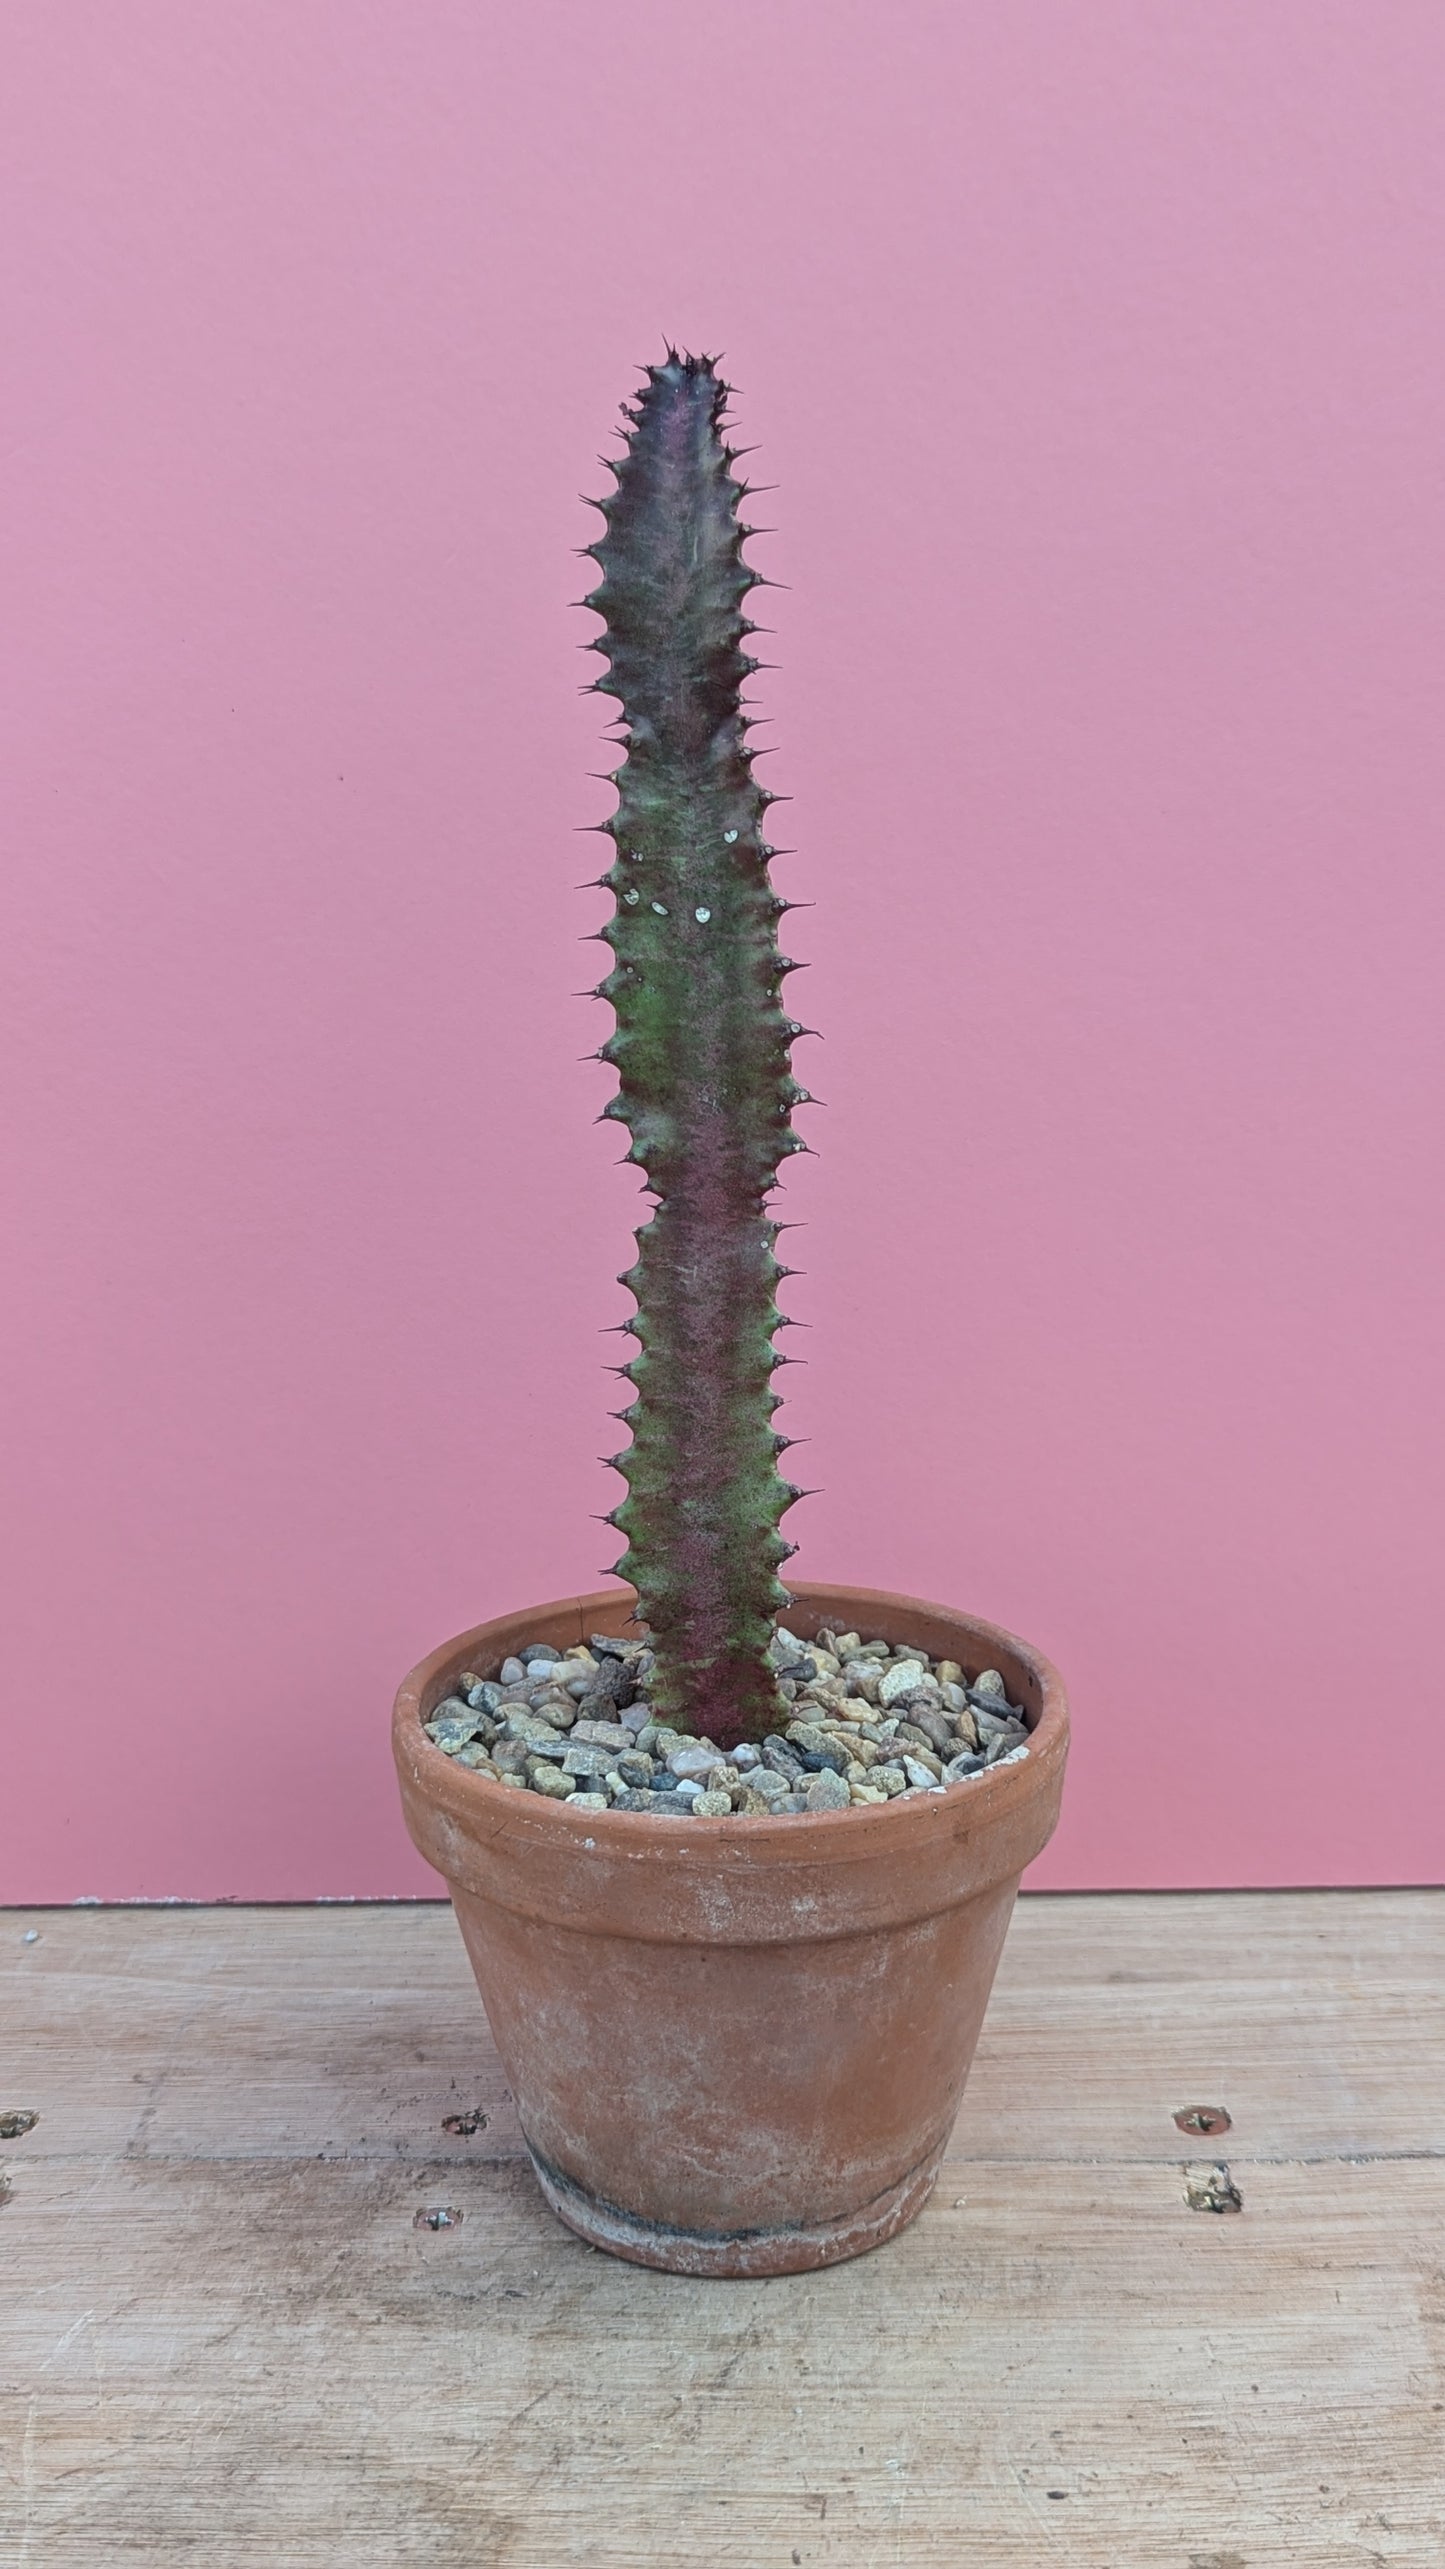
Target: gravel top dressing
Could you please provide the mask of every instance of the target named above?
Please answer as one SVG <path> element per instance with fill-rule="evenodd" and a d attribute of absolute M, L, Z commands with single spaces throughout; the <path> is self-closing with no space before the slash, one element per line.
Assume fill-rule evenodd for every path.
<path fill-rule="evenodd" d="M 962 1787 L 993 1767 L 1028 1755 L 1026 1721 L 993 1668 L 968 1676 L 959 1664 L 907 1645 L 827 1630 L 805 1643 L 779 1624 L 769 1654 L 777 1682 L 778 1726 L 762 1743 L 724 1751 L 712 1742 L 655 1722 L 648 1701 L 653 1659 L 645 1626 L 633 1640 L 599 1635 L 560 1654 L 542 1643 L 525 1644 L 490 1678 L 468 1670 L 425 1722 L 428 1735 L 441 1752 L 504 1789 L 533 1791 L 590 1812 L 769 1818 L 861 1806 Z"/>

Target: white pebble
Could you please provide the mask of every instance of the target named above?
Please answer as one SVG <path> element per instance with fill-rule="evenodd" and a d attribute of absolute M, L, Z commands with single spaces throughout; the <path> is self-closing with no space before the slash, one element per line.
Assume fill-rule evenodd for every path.
<path fill-rule="evenodd" d="M 654 900 L 651 904 L 652 911 L 662 917 L 667 917 L 669 913 L 667 907 L 659 901 Z"/>
<path fill-rule="evenodd" d="M 731 829 L 723 833 L 724 843 L 730 845 L 737 841 L 739 834 L 738 829 Z"/>
<path fill-rule="evenodd" d="M 904 1696 L 915 1692 L 925 1681 L 927 1672 L 918 1660 L 906 1660 L 891 1664 L 881 1679 L 878 1691 L 878 1701 L 885 1707 L 890 1706 Z"/>
<path fill-rule="evenodd" d="M 710 908 L 704 906 L 700 906 L 695 909 L 695 919 L 700 924 L 706 924 L 710 921 L 712 914 Z"/>

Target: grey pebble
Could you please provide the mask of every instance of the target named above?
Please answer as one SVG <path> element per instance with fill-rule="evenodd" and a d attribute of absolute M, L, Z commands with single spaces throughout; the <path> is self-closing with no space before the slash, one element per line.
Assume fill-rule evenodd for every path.
<path fill-rule="evenodd" d="M 698 1793 L 692 1800 L 692 1812 L 695 1817 L 718 1817 L 731 1815 L 732 1806 L 730 1795 L 724 1790 L 706 1790 Z"/>
<path fill-rule="evenodd" d="M 576 1778 L 605 1776 L 613 1762 L 613 1751 L 605 1746 L 569 1741 L 562 1762 L 563 1772 Z"/>
<path fill-rule="evenodd" d="M 519 1710 L 509 1715 L 504 1726 L 508 1740 L 520 1743 L 534 1753 L 561 1760 L 569 1742 L 549 1724 L 529 1712 Z"/>
<path fill-rule="evenodd" d="M 523 1662 L 515 1656 L 509 1656 L 504 1660 L 498 1673 L 498 1683 L 503 1687 L 520 1684 L 524 1681 L 526 1673 Z"/>
<path fill-rule="evenodd" d="M 669 1752 L 666 1763 L 671 1772 L 680 1778 L 700 1779 L 708 1775 L 718 1762 L 719 1754 L 715 1749 L 701 1744 L 676 1747 Z"/>
<path fill-rule="evenodd" d="M 615 1752 L 628 1751 L 634 1744 L 632 1733 L 623 1725 L 590 1719 L 578 1719 L 569 1735 L 574 1743 L 608 1748 Z"/>
<path fill-rule="evenodd" d="M 775 1804 L 787 1799 L 792 1788 L 790 1780 L 769 1767 L 763 1766 L 748 1772 L 746 1782 L 747 1790 Z"/>
<path fill-rule="evenodd" d="M 828 1767 L 813 1775 L 806 1788 L 805 1802 L 808 1809 L 815 1812 L 850 1808 L 851 1804 L 851 1793 L 841 1774 Z"/>
<path fill-rule="evenodd" d="M 841 1776 L 850 1761 L 848 1749 L 829 1732 L 814 1724 L 795 1722 L 790 1724 L 787 1733 L 787 1744 L 793 1748 L 805 1768 L 811 1771 L 830 1769 Z"/>

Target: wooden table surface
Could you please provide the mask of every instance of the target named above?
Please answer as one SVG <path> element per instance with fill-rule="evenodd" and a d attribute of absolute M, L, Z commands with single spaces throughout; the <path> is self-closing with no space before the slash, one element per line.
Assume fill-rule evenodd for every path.
<path fill-rule="evenodd" d="M 399 2569 L 963 2569 L 1443 2568 L 1445 2551 L 1445 1892 L 1029 1897 L 1020 1906 L 944 2178 L 920 2222 L 880 2253 L 819 2275 L 743 2284 L 678 2281 L 615 2263 L 559 2229 L 540 2202 L 449 1911 L 430 1905 L 0 1912 L 0 2111 L 38 2111 L 32 2132 L 0 2141 L 0 2559 L 8 2569 Z M 1244 2208 L 1233 2216 L 1188 2208 L 1185 2163 L 1226 2156 Z M 1196 2104 L 1227 2107 L 1233 2127 L 1221 2143 L 1184 2137 L 1172 2117 Z M 435 2232 L 414 2221 L 437 2206 L 465 2217 Z"/>

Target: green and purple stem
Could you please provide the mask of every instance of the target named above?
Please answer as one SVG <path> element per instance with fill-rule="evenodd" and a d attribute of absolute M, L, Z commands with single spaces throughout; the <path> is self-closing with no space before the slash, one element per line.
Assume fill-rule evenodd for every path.
<path fill-rule="evenodd" d="M 743 602 L 762 579 L 742 558 L 741 487 L 722 430 L 727 393 L 710 360 L 670 357 L 652 369 L 634 407 L 594 555 L 603 576 L 585 603 L 603 618 L 601 691 L 617 698 L 625 760 L 615 774 L 614 859 L 602 881 L 616 896 L 616 912 L 602 932 L 615 961 L 599 992 L 615 1009 L 615 1031 L 601 1050 L 621 1083 L 605 1112 L 630 1128 L 629 1152 L 657 1202 L 624 1281 L 635 1296 L 627 1449 L 614 1460 L 629 1489 L 611 1518 L 628 1545 L 615 1573 L 633 1583 L 656 1650 L 655 1710 L 728 1747 L 774 1728 L 780 1706 L 766 1656 L 776 1611 L 789 1601 L 777 1570 L 793 1549 L 778 1528 L 797 1492 L 776 1468 L 787 1440 L 774 1430 L 778 1264 L 769 1201 L 784 1157 L 807 1146 L 791 1127 L 792 1108 L 807 1097 L 789 1072 L 796 1025 L 784 1008 L 776 922 L 788 905 L 773 892 L 762 828 L 770 796 L 755 781 L 740 690 L 753 667 Z"/>

